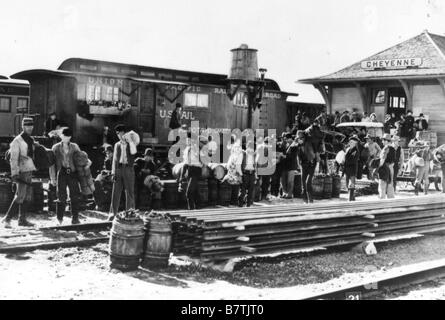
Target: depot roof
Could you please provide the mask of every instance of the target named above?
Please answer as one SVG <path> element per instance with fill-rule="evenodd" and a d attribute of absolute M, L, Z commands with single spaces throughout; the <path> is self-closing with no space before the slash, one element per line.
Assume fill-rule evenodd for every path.
<path fill-rule="evenodd" d="M 299 80 L 298 82 L 312 84 L 338 82 L 385 80 L 427 78 L 435 78 L 445 76 L 445 37 L 430 33 L 425 30 L 421 34 L 358 62 L 339 71 L 323 76 L 312 78 Z M 398 67 L 399 63 L 402 65 L 406 62 L 405 67 Z"/>

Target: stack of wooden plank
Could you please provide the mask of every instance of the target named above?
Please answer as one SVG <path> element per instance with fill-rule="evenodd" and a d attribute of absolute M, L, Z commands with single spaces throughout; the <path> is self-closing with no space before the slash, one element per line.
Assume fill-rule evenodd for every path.
<path fill-rule="evenodd" d="M 439 195 L 402 199 L 394 199 L 382 201 L 363 201 L 352 203 L 347 203 L 304 205 L 298 204 L 243 208 L 230 208 L 194 211 L 180 211 L 168 213 L 173 222 L 173 250 L 176 255 L 185 255 L 205 261 L 222 260 L 254 254 L 264 254 L 317 247 L 326 247 L 358 243 L 369 240 L 416 233 L 421 233 L 445 230 L 445 196 Z"/>

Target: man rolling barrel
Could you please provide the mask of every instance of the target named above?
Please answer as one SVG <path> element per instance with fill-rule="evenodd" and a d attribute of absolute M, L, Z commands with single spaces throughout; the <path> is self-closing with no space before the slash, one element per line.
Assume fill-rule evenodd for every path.
<path fill-rule="evenodd" d="M 158 192 L 153 192 L 147 188 L 144 182 L 148 176 L 152 176 L 156 174 L 156 164 L 154 161 L 154 156 L 152 148 L 146 148 L 144 154 L 144 158 L 137 158 L 134 165 L 136 180 L 136 193 L 135 204 L 137 209 L 141 207 L 143 197 L 149 197 L 150 208 L 155 209 L 157 208 L 153 208 L 153 198 L 159 198 Z"/>
<path fill-rule="evenodd" d="M 22 121 L 22 133 L 13 140 L 10 145 L 10 163 L 12 180 L 16 185 L 16 193 L 12 202 L 2 222 L 6 228 L 11 228 L 11 223 L 12 217 L 17 208 L 19 213 L 18 222 L 18 226 L 32 226 L 34 225 L 26 220 L 26 216 L 28 208 L 32 199 L 32 174 L 36 169 L 33 159 L 34 153 L 34 141 L 31 136 L 34 126 L 34 122 L 32 118 L 26 117 Z"/>

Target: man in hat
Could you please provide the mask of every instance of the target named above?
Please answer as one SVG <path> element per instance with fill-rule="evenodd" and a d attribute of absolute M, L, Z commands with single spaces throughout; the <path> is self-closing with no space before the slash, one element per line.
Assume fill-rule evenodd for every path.
<path fill-rule="evenodd" d="M 379 199 L 394 198 L 394 186 L 393 182 L 394 176 L 394 166 L 396 158 L 396 153 L 394 148 L 392 145 L 392 139 L 390 134 L 384 134 L 382 140 L 384 146 L 380 154 L 379 177 L 379 184 L 378 188 L 379 194 Z"/>
<path fill-rule="evenodd" d="M 18 221 L 18 226 L 32 226 L 34 225 L 26 220 L 26 216 L 28 208 L 32 200 L 32 172 L 37 170 L 36 169 L 33 159 L 34 153 L 34 141 L 31 136 L 34 126 L 33 118 L 25 117 L 22 121 L 22 133 L 13 140 L 10 145 L 10 163 L 12 180 L 16 185 L 16 193 L 7 212 L 5 217 L 1 220 L 6 228 L 11 228 L 11 221 L 13 216 L 17 209 L 19 214 Z"/>
<path fill-rule="evenodd" d="M 199 191 L 198 186 L 198 182 L 201 176 L 202 170 L 202 164 L 200 160 L 200 152 L 198 143 L 195 139 L 191 139 L 191 132 L 186 141 L 187 146 L 184 151 L 183 158 L 184 162 L 184 166 L 183 171 L 186 170 L 187 183 L 186 194 L 187 204 L 189 210 L 193 210 L 198 209 L 200 202 Z"/>
<path fill-rule="evenodd" d="M 360 151 L 358 147 L 359 141 L 358 136 L 354 135 L 349 138 L 349 146 L 347 149 L 345 154 L 344 173 L 346 176 L 346 184 L 348 188 L 349 192 L 349 201 L 355 201 L 355 194 L 354 196 L 356 179 L 358 172 L 359 167 Z"/>
<path fill-rule="evenodd" d="M 416 123 L 419 131 L 427 131 L 428 129 L 428 123 L 426 119 L 425 118 L 423 113 L 420 113 L 419 115 L 419 119 L 416 120 Z"/>
<path fill-rule="evenodd" d="M 404 162 L 404 154 L 402 149 L 400 145 L 400 137 L 396 135 L 394 136 L 393 137 L 393 147 L 395 150 L 395 154 L 394 171 L 393 180 L 394 192 L 396 192 L 397 180 L 398 175 L 400 170 L 403 166 Z"/>
<path fill-rule="evenodd" d="M 182 103 L 177 102 L 175 108 L 172 113 L 170 122 L 169 127 L 172 130 L 177 129 L 181 127 L 182 106 L 182 105 L 180 104 Z"/>
<path fill-rule="evenodd" d="M 125 125 L 120 124 L 115 127 L 115 131 L 119 139 L 119 141 L 115 143 L 114 148 L 113 161 L 111 173 L 113 177 L 112 203 L 110 209 L 109 220 L 112 221 L 118 212 L 122 191 L 125 191 L 126 199 L 126 208 L 127 210 L 135 208 L 134 190 L 135 183 L 134 160 L 134 155 L 131 154 L 129 144 L 125 139 L 124 136 L 128 130 Z"/>
<path fill-rule="evenodd" d="M 79 182 L 74 161 L 74 154 L 81 151 L 79 147 L 76 143 L 71 142 L 71 140 L 73 133 L 70 128 L 63 129 L 61 137 L 62 141 L 56 144 L 52 147 L 55 157 L 55 163 L 57 182 L 57 193 L 58 201 L 56 207 L 56 213 L 59 224 L 62 224 L 65 210 L 66 209 L 67 193 L 67 187 L 69 190 L 70 200 L 71 202 L 72 224 L 80 224 L 79 216 L 81 197 Z"/>
<path fill-rule="evenodd" d="M 241 166 L 242 174 L 242 183 L 240 189 L 238 201 L 238 205 L 241 207 L 245 205 L 249 208 L 253 203 L 253 196 L 256 178 L 256 162 L 255 160 L 256 156 L 254 148 L 254 142 L 249 140 L 246 144 L 246 150 L 242 152 L 245 153 L 244 154 Z"/>
<path fill-rule="evenodd" d="M 135 202 L 136 208 L 140 208 L 141 200 L 143 196 L 151 197 L 151 194 L 147 193 L 147 189 L 144 183 L 146 177 L 150 175 L 156 175 L 156 165 L 154 161 L 154 156 L 152 148 L 146 148 L 144 154 L 144 158 L 137 158 L 134 165 L 136 181 L 136 193 Z"/>
<path fill-rule="evenodd" d="M 434 160 L 439 163 L 440 163 L 442 174 L 442 178 L 441 176 L 442 182 L 442 193 L 445 193 L 445 144 L 440 146 L 433 151 Z"/>
<path fill-rule="evenodd" d="M 418 157 L 422 158 L 424 165 L 422 166 L 416 166 L 416 171 L 415 192 L 417 196 L 421 188 L 421 183 L 423 180 L 424 186 L 424 195 L 428 194 L 429 186 L 429 181 L 430 163 L 434 158 L 433 152 L 431 151 L 429 142 L 425 141 L 422 148 L 418 149 L 416 153 Z"/>
<path fill-rule="evenodd" d="M 345 110 L 340 118 L 340 123 L 350 122 L 351 121 L 349 115 L 349 111 L 347 110 Z"/>
<path fill-rule="evenodd" d="M 308 141 L 306 135 L 304 131 L 298 131 L 296 135 L 296 139 L 297 149 L 296 153 L 297 155 L 297 163 L 299 168 L 301 172 L 301 176 L 302 196 L 305 203 L 313 203 L 312 192 L 312 179 L 315 171 L 316 165 L 316 156 L 313 147 L 312 143 Z"/>

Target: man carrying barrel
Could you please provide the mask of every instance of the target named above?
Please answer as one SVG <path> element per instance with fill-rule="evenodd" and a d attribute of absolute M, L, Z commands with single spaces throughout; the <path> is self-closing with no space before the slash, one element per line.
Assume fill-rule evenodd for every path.
<path fill-rule="evenodd" d="M 74 161 L 74 154 L 81 151 L 79 147 L 76 143 L 71 142 L 72 134 L 72 130 L 69 128 L 65 128 L 62 132 L 61 139 L 63 140 L 52 147 L 55 157 L 55 165 L 57 181 L 57 193 L 58 201 L 56 207 L 56 213 L 59 224 L 62 224 L 67 200 L 67 189 L 68 187 L 71 202 L 72 220 L 72 224 L 78 224 L 80 223 L 78 215 L 79 215 L 81 197 L 78 177 L 76 171 L 76 167 Z"/>
<path fill-rule="evenodd" d="M 130 147 L 129 142 L 125 139 L 125 135 L 128 130 L 124 125 L 120 124 L 115 127 L 116 133 L 120 140 L 115 144 L 114 149 L 112 172 L 113 179 L 112 202 L 108 220 L 112 221 L 118 212 L 122 191 L 125 190 L 126 200 L 126 208 L 127 210 L 135 208 L 134 192 L 135 179 L 134 164 L 134 155 L 130 151 Z"/>
<path fill-rule="evenodd" d="M 18 221 L 18 226 L 32 226 L 34 225 L 26 220 L 26 216 L 28 208 L 32 199 L 32 174 L 36 169 L 33 159 L 34 153 L 34 140 L 31 136 L 34 126 L 34 122 L 32 118 L 26 117 L 22 121 L 22 133 L 13 140 L 10 145 L 10 163 L 12 180 L 16 185 L 16 193 L 12 202 L 2 222 L 6 228 L 11 228 L 11 223 L 12 217 L 17 209 L 19 214 Z"/>

